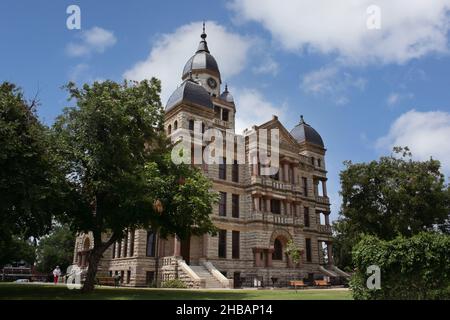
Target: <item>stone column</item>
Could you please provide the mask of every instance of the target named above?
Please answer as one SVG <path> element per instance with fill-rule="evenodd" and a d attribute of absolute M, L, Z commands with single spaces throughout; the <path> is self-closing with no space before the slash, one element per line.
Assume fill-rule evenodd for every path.
<path fill-rule="evenodd" d="M 326 180 L 322 180 L 322 192 L 324 197 L 328 196 L 327 195 Z"/>
<path fill-rule="evenodd" d="M 318 188 L 318 184 L 319 184 L 318 180 L 313 180 L 314 186 L 314 192 L 315 196 L 319 196 Z"/>
<path fill-rule="evenodd" d="M 267 198 L 266 201 L 266 212 L 271 212 L 271 207 L 270 198 Z"/>
<path fill-rule="evenodd" d="M 254 259 L 255 267 L 260 267 L 261 262 L 260 259 L 260 249 L 258 248 L 253 248 Z"/>
<path fill-rule="evenodd" d="M 289 182 L 290 181 L 289 172 L 289 165 L 288 163 L 284 163 L 283 166 L 284 170 L 283 168 L 284 174 L 284 180 L 285 182 Z"/>
<path fill-rule="evenodd" d="M 272 248 L 270 248 L 266 250 L 266 265 L 267 267 L 271 267 L 273 266 L 272 259 L 272 254 L 274 251 L 274 249 Z"/>
<path fill-rule="evenodd" d="M 299 184 L 298 177 L 298 167 L 299 166 L 295 165 L 293 167 L 293 177 L 294 179 L 293 184 Z"/>
<path fill-rule="evenodd" d="M 257 212 L 260 211 L 261 211 L 259 197 L 253 197 L 254 207 Z"/>
<path fill-rule="evenodd" d="M 177 237 L 178 236 L 174 235 L 174 248 L 173 255 L 176 256 L 180 256 L 180 242 Z"/>
<path fill-rule="evenodd" d="M 254 163 L 253 166 L 254 176 L 258 176 L 259 174 L 259 168 L 258 157 L 255 156 L 253 159 Z"/>

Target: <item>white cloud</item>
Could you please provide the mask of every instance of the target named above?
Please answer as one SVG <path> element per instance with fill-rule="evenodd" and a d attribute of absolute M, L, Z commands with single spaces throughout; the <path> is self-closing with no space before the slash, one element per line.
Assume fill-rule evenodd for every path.
<path fill-rule="evenodd" d="M 397 104 L 403 100 L 410 99 L 414 98 L 414 94 L 410 93 L 402 93 L 394 92 L 390 94 L 389 95 L 386 101 L 388 105 L 389 106 L 393 106 Z"/>
<path fill-rule="evenodd" d="M 277 115 L 282 122 L 287 108 L 285 103 L 279 106 L 274 105 L 266 99 L 260 91 L 253 89 L 244 88 L 242 90 L 231 88 L 231 91 L 235 98 L 235 102 L 237 107 L 236 115 L 235 128 L 236 133 L 241 134 L 246 128 L 250 129 L 254 125 L 260 125 L 270 120 L 271 120 L 272 115 Z"/>
<path fill-rule="evenodd" d="M 338 66 L 329 66 L 315 70 L 304 75 L 302 78 L 300 86 L 303 91 L 314 95 L 327 96 L 332 99 L 338 105 L 343 105 L 348 103 L 349 99 L 347 96 L 352 88 L 360 91 L 364 90 L 367 81 L 361 77 L 356 77 L 347 72 L 342 71 Z"/>
<path fill-rule="evenodd" d="M 84 79 L 89 71 L 90 69 L 89 65 L 84 63 L 81 63 L 69 69 L 69 80 L 75 82 L 76 82 L 81 79 Z"/>
<path fill-rule="evenodd" d="M 391 126 L 387 135 L 377 140 L 376 146 L 381 150 L 386 151 L 391 150 L 395 146 L 408 146 L 415 158 L 422 160 L 428 160 L 431 156 L 435 159 L 440 160 L 445 173 L 450 175 L 450 145 L 449 141 L 450 135 L 450 113 L 442 111 L 419 112 L 415 110 L 411 110 L 398 117 Z"/>
<path fill-rule="evenodd" d="M 268 57 L 264 60 L 263 60 L 262 64 L 258 66 L 253 68 L 253 72 L 256 74 L 270 74 L 274 76 L 278 74 L 279 69 L 279 65 L 273 58 L 269 57 Z"/>
<path fill-rule="evenodd" d="M 139 80 L 148 79 L 154 76 L 158 78 L 162 81 L 162 92 L 161 97 L 163 105 L 166 103 L 170 95 L 181 82 L 181 75 L 184 65 L 197 49 L 202 28 L 202 22 L 195 22 L 180 27 L 172 33 L 162 35 L 152 48 L 148 57 L 143 61 L 138 62 L 131 68 L 124 73 L 124 77 L 131 80 Z M 246 65 L 248 52 L 252 44 L 252 40 L 237 34 L 229 31 L 224 27 L 214 22 L 206 22 L 207 43 L 212 55 L 217 59 L 223 82 L 227 81 L 231 77 L 240 73 Z"/>
<path fill-rule="evenodd" d="M 99 27 L 94 27 L 82 32 L 79 36 L 79 41 L 69 43 L 66 48 L 66 51 L 68 55 L 76 57 L 89 55 L 93 53 L 102 53 L 108 48 L 114 46 L 117 40 L 112 31 L 109 31 Z"/>
<path fill-rule="evenodd" d="M 229 6 L 236 14 L 235 20 L 257 22 L 270 32 L 275 39 L 280 42 L 285 49 L 292 50 L 310 50 L 326 54 L 335 53 L 344 60 L 350 63 L 367 63 L 372 62 L 393 63 L 403 63 L 411 59 L 418 58 L 433 52 L 447 52 L 447 33 L 450 27 L 448 12 L 450 5 L 450 0 L 435 0 L 431 1 L 419 0 L 353 0 L 341 1 L 319 0 L 283 0 L 281 5 L 280 0 L 234 0 Z M 381 30 L 371 30 L 367 28 L 367 8 L 375 3 L 381 10 Z"/>

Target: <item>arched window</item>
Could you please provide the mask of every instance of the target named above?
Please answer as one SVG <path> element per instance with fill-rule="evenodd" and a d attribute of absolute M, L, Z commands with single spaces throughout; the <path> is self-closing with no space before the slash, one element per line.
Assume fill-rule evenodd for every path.
<path fill-rule="evenodd" d="M 90 249 L 90 239 L 88 238 L 86 238 L 83 245 L 83 250 L 87 251 L 88 250 Z"/>
<path fill-rule="evenodd" d="M 283 247 L 281 242 L 279 239 L 275 239 L 274 244 L 274 251 L 272 257 L 273 260 L 282 260 L 283 256 Z"/>
<path fill-rule="evenodd" d="M 148 230 L 150 231 L 147 231 L 147 242 L 146 255 L 149 257 L 153 257 L 155 256 L 156 240 L 156 235 L 152 230 Z"/>
<path fill-rule="evenodd" d="M 174 123 L 174 131 L 178 129 L 178 124 L 177 119 Z"/>
<path fill-rule="evenodd" d="M 168 127 L 168 134 L 170 135 L 172 130 L 172 126 L 170 124 Z"/>

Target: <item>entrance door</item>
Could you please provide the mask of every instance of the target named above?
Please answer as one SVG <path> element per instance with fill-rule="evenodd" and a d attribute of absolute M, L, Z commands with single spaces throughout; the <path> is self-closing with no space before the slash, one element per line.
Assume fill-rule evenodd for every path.
<path fill-rule="evenodd" d="M 181 255 L 185 261 L 189 266 L 190 262 L 190 237 L 187 238 L 182 240 L 181 241 Z"/>

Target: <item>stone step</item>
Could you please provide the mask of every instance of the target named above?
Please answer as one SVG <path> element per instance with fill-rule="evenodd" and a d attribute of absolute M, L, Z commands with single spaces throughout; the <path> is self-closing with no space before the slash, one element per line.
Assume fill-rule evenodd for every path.
<path fill-rule="evenodd" d="M 201 279 L 205 280 L 205 287 L 208 288 L 221 288 L 223 287 L 221 283 L 215 278 L 212 275 L 205 267 L 201 266 L 190 266 L 190 267 Z"/>

